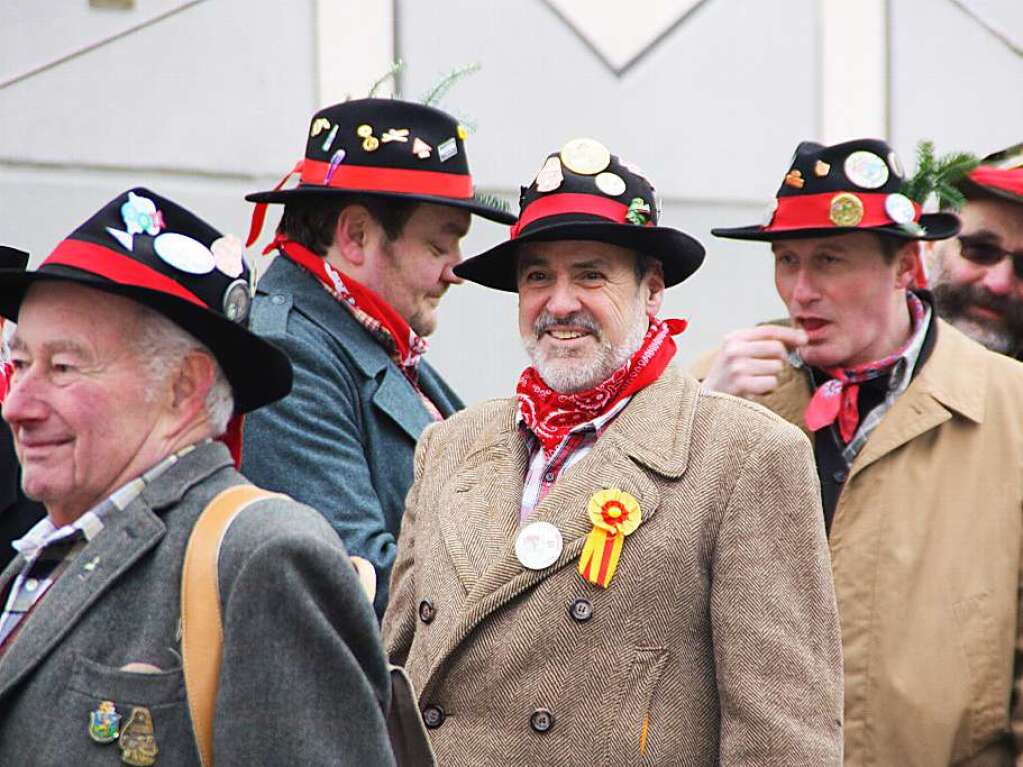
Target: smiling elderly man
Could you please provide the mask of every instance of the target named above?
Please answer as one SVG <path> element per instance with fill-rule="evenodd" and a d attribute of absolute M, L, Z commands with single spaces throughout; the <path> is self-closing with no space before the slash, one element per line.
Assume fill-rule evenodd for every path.
<path fill-rule="evenodd" d="M 519 379 L 516 399 L 488 401 L 427 430 L 419 446 L 384 626 L 386 646 L 394 663 L 404 664 L 415 682 L 440 765 L 535 765 L 646 764 L 815 766 L 841 764 L 841 686 L 839 638 L 817 487 L 808 443 L 797 430 L 760 408 L 730 397 L 701 392 L 698 382 L 669 368 L 684 321 L 657 318 L 665 288 L 685 280 L 703 261 L 703 246 L 678 230 L 658 226 L 654 190 L 648 181 L 594 140 L 577 138 L 549 157 L 521 200 L 521 216 L 508 241 L 456 268 L 460 276 L 492 288 L 519 293 L 519 330 L 533 364 Z"/>
<path fill-rule="evenodd" d="M 19 554 L 0 579 L 0 763 L 51 765 L 200 765 L 195 731 L 212 726 L 212 756 L 223 765 L 317 764 L 384 765 L 393 763 L 384 720 L 389 698 L 389 680 L 374 616 L 335 532 L 311 509 L 279 496 L 258 501 L 241 511 L 222 538 L 218 566 L 223 632 L 214 721 L 192 718 L 203 710 L 191 677 L 187 697 L 181 658 L 197 667 L 200 658 L 181 647 L 181 577 L 186 543 L 199 515 L 222 491 L 246 487 L 220 437 L 233 413 L 245 413 L 285 395 L 291 386 L 291 366 L 282 353 L 245 329 L 251 288 L 238 240 L 222 235 L 188 211 L 142 188 L 114 199 L 56 247 L 37 272 L 4 271 L 0 285 L 0 313 L 19 322 L 12 343 L 14 372 L 2 415 L 12 428 L 25 493 L 45 504 L 48 516 L 16 544 Z"/>
<path fill-rule="evenodd" d="M 904 183 L 900 162 L 885 141 L 858 140 L 831 146 L 800 143 L 764 225 L 712 230 L 718 236 L 770 242 L 774 258 L 775 286 L 791 317 L 791 327 L 771 325 L 732 332 L 713 361 L 702 365 L 706 388 L 749 397 L 803 428 L 813 440 L 828 527 L 842 631 L 845 669 L 845 764 L 850 767 L 885 766 L 1011 765 L 1023 754 L 1023 713 L 1019 701 L 1020 596 L 1023 534 L 1023 365 L 987 350 L 935 316 L 929 295 L 912 289 L 919 239 L 938 240 L 956 235 L 960 222 L 949 213 L 923 214 L 919 205 L 902 194 Z"/>

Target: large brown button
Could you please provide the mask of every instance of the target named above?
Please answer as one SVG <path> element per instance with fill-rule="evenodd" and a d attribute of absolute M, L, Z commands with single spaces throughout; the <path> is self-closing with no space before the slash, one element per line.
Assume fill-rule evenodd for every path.
<path fill-rule="evenodd" d="M 419 616 L 422 622 L 428 624 L 432 622 L 436 614 L 436 610 L 432 603 L 428 600 L 422 600 L 420 603 L 418 608 Z"/>
<path fill-rule="evenodd" d="M 547 733 L 554 725 L 554 715 L 548 709 L 542 708 L 537 708 L 530 717 L 530 725 L 532 729 L 538 733 Z"/>
<path fill-rule="evenodd" d="M 443 723 L 445 719 L 445 713 L 443 707 L 432 704 L 425 707 L 422 712 L 424 724 L 427 728 L 434 729 L 439 728 Z"/>
<path fill-rule="evenodd" d="M 569 607 L 569 611 L 572 618 L 579 622 L 585 622 L 591 620 L 593 613 L 593 608 L 592 604 L 588 599 L 580 598 L 573 601 Z"/>

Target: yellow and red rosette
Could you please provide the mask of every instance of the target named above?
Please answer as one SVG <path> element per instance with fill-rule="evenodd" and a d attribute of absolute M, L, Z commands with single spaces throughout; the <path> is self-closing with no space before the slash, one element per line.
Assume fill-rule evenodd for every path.
<path fill-rule="evenodd" d="M 591 496 L 588 505 L 588 515 L 594 526 L 587 538 L 579 560 L 578 571 L 584 579 L 596 585 L 607 588 L 617 568 L 623 545 L 624 538 L 636 530 L 642 521 L 642 513 L 637 499 L 629 493 L 613 488 L 598 491 Z"/>

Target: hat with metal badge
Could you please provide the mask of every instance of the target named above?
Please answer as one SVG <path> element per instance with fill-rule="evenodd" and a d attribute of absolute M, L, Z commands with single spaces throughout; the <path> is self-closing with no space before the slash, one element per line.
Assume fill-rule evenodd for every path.
<path fill-rule="evenodd" d="M 240 241 L 232 235 L 224 235 L 186 209 L 144 188 L 133 188 L 112 200 L 58 244 L 38 269 L 31 271 L 10 267 L 0 269 L 0 315 L 16 321 L 19 308 L 28 288 L 35 283 L 63 281 L 130 298 L 164 315 L 207 346 L 216 357 L 232 387 L 236 412 L 244 413 L 288 395 L 292 385 L 292 366 L 284 353 L 246 328 L 255 281 L 244 261 Z"/>
<path fill-rule="evenodd" d="M 775 199 L 766 210 L 761 224 L 735 228 L 713 228 L 712 235 L 725 238 L 768 241 L 828 236 L 866 231 L 914 240 L 939 240 L 957 235 L 960 225 L 958 218 L 950 213 L 922 213 L 921 204 L 904 194 L 905 174 L 897 155 L 886 142 L 876 139 L 859 139 L 827 147 L 814 142 L 802 142 L 798 146 Z"/>
<path fill-rule="evenodd" d="M 389 98 L 368 98 L 348 101 L 324 108 L 314 115 L 309 128 L 305 156 L 273 190 L 246 195 L 246 200 L 258 203 L 248 241 L 249 246 L 258 238 L 265 215 L 265 204 L 346 194 L 364 194 L 457 207 L 501 223 L 511 224 L 516 217 L 500 206 L 497 200 L 476 194 L 466 155 L 465 141 L 469 134 L 452 116 L 431 106 Z M 300 178 L 296 188 L 281 188 L 296 172 Z"/>
<path fill-rule="evenodd" d="M 488 287 L 513 292 L 517 291 L 516 253 L 519 246 L 527 242 L 570 240 L 600 241 L 632 249 L 661 261 L 667 287 L 685 280 L 702 264 L 705 249 L 696 239 L 676 229 L 658 226 L 659 212 L 655 189 L 637 167 L 613 155 L 599 142 L 589 138 L 579 138 L 567 142 L 560 151 L 548 156 L 530 185 L 521 189 L 519 220 L 511 227 L 509 240 L 458 265 L 455 269 L 456 275 Z"/>
<path fill-rule="evenodd" d="M 968 199 L 983 196 L 992 196 L 1023 204 L 1023 142 L 989 155 L 981 160 L 979 165 L 974 169 L 960 182 L 959 187 Z"/>

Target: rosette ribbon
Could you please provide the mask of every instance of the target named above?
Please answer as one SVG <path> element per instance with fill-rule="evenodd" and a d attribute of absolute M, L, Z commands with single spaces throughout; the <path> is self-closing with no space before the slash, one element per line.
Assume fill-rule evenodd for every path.
<path fill-rule="evenodd" d="M 640 505 L 635 497 L 623 491 L 612 488 L 595 492 L 589 500 L 587 513 L 594 526 L 587 538 L 579 560 L 578 571 L 585 580 L 596 585 L 607 588 L 616 571 L 622 550 L 624 538 L 636 530 L 642 521 Z"/>

